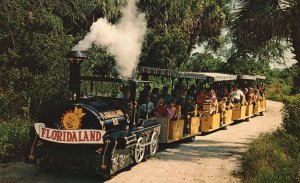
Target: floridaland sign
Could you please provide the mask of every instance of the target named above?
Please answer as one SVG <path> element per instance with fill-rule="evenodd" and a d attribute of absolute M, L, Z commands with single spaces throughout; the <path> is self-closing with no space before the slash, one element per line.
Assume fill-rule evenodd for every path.
<path fill-rule="evenodd" d="M 53 129 L 45 127 L 45 123 L 35 123 L 35 130 L 39 137 L 42 139 L 49 141 L 58 143 L 73 144 L 99 144 L 103 143 L 103 138 L 102 138 L 105 133 L 106 132 L 102 130 L 88 129 L 80 129 L 81 119 L 85 114 L 86 113 L 83 113 L 81 108 L 75 107 L 74 111 L 69 111 L 64 114 L 61 121 L 63 129 Z"/>

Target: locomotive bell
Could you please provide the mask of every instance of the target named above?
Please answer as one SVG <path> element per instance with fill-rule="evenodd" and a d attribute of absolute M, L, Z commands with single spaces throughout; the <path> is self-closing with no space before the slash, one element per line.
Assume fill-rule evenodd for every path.
<path fill-rule="evenodd" d="M 80 69 L 80 65 L 86 58 L 85 54 L 83 52 L 77 51 L 71 51 L 66 55 L 66 59 L 69 63 L 69 90 L 72 92 L 73 100 L 77 100 L 79 98 L 80 94 L 80 82 L 81 76 Z"/>

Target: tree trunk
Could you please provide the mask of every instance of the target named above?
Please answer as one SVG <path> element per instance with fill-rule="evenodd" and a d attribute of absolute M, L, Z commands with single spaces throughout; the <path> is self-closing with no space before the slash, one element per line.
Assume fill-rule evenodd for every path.
<path fill-rule="evenodd" d="M 297 62 L 296 64 L 297 68 L 296 69 L 297 75 L 294 79 L 294 85 L 295 91 L 293 92 L 300 92 L 300 23 L 299 21 L 300 19 L 298 19 L 298 22 L 296 22 L 293 29 L 291 33 L 292 42 L 292 46 L 293 48 L 292 53 L 296 54 L 295 55 L 294 59 L 295 58 Z"/>

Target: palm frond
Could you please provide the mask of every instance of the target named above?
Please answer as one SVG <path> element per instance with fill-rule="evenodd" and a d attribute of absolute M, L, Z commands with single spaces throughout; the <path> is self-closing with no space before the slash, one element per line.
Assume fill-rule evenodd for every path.
<path fill-rule="evenodd" d="M 260 47 L 265 45 L 271 40 L 276 40 L 280 41 L 283 39 L 288 39 L 290 34 L 290 26 L 293 22 L 293 15 L 291 9 L 291 7 L 293 0 L 242 0 L 240 6 L 240 7 L 236 13 L 236 18 L 233 23 L 231 27 L 231 32 L 234 38 L 233 40 L 237 46 L 239 48 L 243 50 L 254 51 Z"/>

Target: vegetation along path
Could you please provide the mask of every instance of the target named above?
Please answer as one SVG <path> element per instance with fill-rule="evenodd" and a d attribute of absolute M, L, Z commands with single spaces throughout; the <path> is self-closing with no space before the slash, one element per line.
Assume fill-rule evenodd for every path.
<path fill-rule="evenodd" d="M 165 147 L 154 157 L 138 165 L 134 166 L 127 170 L 121 172 L 108 182 L 160 182 L 236 182 L 240 182 L 239 176 L 240 166 L 239 159 L 241 156 L 241 152 L 245 151 L 248 143 L 253 139 L 264 133 L 273 131 L 279 127 L 282 121 L 280 111 L 283 103 L 268 101 L 267 106 L 268 110 L 265 115 L 252 118 L 249 122 L 242 122 L 231 126 L 226 130 L 221 130 L 217 132 L 206 135 L 198 136 L 194 142 L 190 143 L 186 143 L 172 144 L 171 146 Z M 49 183 L 57 182 L 61 183 L 74 182 L 99 182 L 99 179 L 92 177 L 60 174 L 54 173 L 41 173 L 40 169 L 36 166 L 25 164 L 21 162 L 0 166 L 0 182 L 26 182 Z"/>

